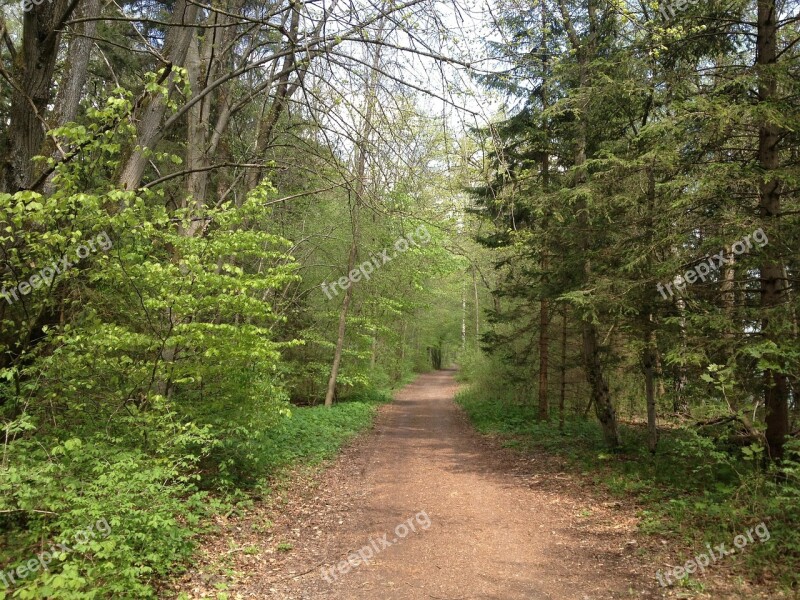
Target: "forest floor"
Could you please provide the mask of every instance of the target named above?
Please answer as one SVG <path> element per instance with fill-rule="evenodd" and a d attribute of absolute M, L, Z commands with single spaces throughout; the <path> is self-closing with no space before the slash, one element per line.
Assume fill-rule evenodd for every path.
<path fill-rule="evenodd" d="M 498 599 L 605 600 L 619 598 L 662 598 L 655 576 L 660 564 L 644 559 L 652 553 L 636 532 L 636 510 L 602 494 L 549 456 L 523 456 L 474 431 L 452 399 L 458 387 L 451 371 L 425 374 L 396 394 L 396 402 L 381 408 L 373 429 L 350 444 L 329 468 L 294 472 L 267 501 L 259 503 L 243 517 L 224 520 L 221 533 L 206 540 L 198 564 L 175 585 L 184 598 L 370 599 L 437 600 Z"/>

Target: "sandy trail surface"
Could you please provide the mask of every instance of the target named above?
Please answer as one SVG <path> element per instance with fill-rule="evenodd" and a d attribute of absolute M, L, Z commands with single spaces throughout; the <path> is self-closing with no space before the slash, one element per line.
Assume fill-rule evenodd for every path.
<path fill-rule="evenodd" d="M 660 597 L 654 577 L 655 565 L 641 565 L 632 531 L 634 519 L 614 503 L 595 498 L 562 472 L 537 472 L 536 463 L 475 433 L 453 399 L 457 387 L 451 370 L 421 376 L 396 394 L 396 401 L 382 408 L 372 431 L 346 450 L 316 483 L 309 484 L 283 507 L 284 522 L 271 531 L 272 542 L 280 538 L 280 527 L 293 544 L 291 552 L 258 562 L 231 597 L 305 599 L 490 600 L 599 600 Z"/>

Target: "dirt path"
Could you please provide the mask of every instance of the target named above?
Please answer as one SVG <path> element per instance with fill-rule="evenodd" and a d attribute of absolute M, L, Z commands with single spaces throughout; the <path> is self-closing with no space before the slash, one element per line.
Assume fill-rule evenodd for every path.
<path fill-rule="evenodd" d="M 274 526 L 266 546 L 283 538 L 291 540 L 292 549 L 284 554 L 270 549 L 266 556 L 254 558 L 251 572 L 229 597 L 297 599 L 389 599 L 606 600 L 614 598 L 657 598 L 653 565 L 642 565 L 632 538 L 633 519 L 618 504 L 590 498 L 566 474 L 536 472 L 536 464 L 521 465 L 521 456 L 496 446 L 474 432 L 452 399 L 456 388 L 452 372 L 443 371 L 423 376 L 397 394 L 395 403 L 382 408 L 374 431 L 354 445 L 315 483 L 307 485 L 300 500 L 289 498 L 280 512 L 293 517 Z M 349 566 L 344 561 L 358 551 L 370 562 Z"/>

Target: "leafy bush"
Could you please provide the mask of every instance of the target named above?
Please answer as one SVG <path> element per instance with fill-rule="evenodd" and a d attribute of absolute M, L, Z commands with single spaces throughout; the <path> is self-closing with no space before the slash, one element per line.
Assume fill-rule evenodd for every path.
<path fill-rule="evenodd" d="M 190 427 L 182 427 L 173 432 L 172 456 L 165 451 L 156 456 L 120 444 L 120 439 L 99 432 L 84 440 L 74 438 L 48 444 L 22 439 L 7 445 L 0 483 L 0 510 L 4 513 L 0 525 L 0 562 L 6 570 L 16 567 L 59 542 L 65 542 L 72 550 L 53 559 L 48 568 L 19 579 L 6 590 L 0 590 L 0 597 L 31 598 L 85 598 L 116 597 L 139 598 L 153 597 L 152 582 L 191 556 L 194 547 L 193 538 L 201 518 L 213 510 L 214 502 L 195 489 L 191 468 L 198 457 L 179 453 L 179 446 L 188 443 L 205 445 L 209 438 Z M 107 522 L 111 531 L 106 537 L 75 541 L 75 534 L 100 520 Z"/>
<path fill-rule="evenodd" d="M 155 581 L 182 568 L 192 556 L 196 534 L 204 529 L 205 519 L 224 505 L 215 497 L 197 488 L 201 478 L 200 466 L 215 455 L 222 465 L 224 455 L 239 468 L 248 463 L 256 470 L 244 481 L 233 468 L 213 480 L 217 490 L 239 490 L 232 485 L 253 485 L 284 468 L 297 463 L 312 464 L 333 456 L 342 444 L 370 425 L 377 405 L 390 399 L 385 393 L 367 390 L 328 409 L 320 406 L 288 409 L 267 428 L 232 427 L 224 432 L 237 434 L 233 441 L 212 435 L 212 426 L 200 428 L 192 424 L 176 425 L 175 416 L 162 402 L 160 410 L 125 418 L 116 427 L 126 434 L 111 435 L 97 432 L 84 439 L 75 438 L 47 443 L 22 438 L 5 445 L 0 491 L 0 563 L 7 572 L 61 541 L 73 550 L 54 559 L 48 568 L 21 578 L 7 589 L 0 588 L 0 598 L 155 598 Z M 103 518 L 111 529 L 107 537 L 74 543 L 74 534 Z M 232 458 L 244 435 L 248 435 L 245 460 Z M 146 423 L 139 440 L 131 438 L 134 425 Z M 17 430 L 26 428 L 27 417 L 14 423 Z"/>

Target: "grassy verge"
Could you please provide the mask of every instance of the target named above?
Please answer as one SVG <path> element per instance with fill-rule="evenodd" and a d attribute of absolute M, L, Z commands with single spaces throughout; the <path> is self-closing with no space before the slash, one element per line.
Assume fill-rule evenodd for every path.
<path fill-rule="evenodd" d="M 368 391 L 347 398 L 328 409 L 323 406 L 293 408 L 290 417 L 286 419 L 277 427 L 264 436 L 261 446 L 267 470 L 271 474 L 299 463 L 310 465 L 316 464 L 335 455 L 342 446 L 354 436 L 370 426 L 377 407 L 391 399 L 388 393 L 373 391 Z"/>
<path fill-rule="evenodd" d="M 795 460 L 786 462 L 782 471 L 763 472 L 753 451 L 730 448 L 687 429 L 663 430 L 657 454 L 651 455 L 646 449 L 644 428 L 622 425 L 624 452 L 612 454 L 606 451 L 597 423 L 585 420 L 569 420 L 560 432 L 557 423 L 536 422 L 536 407 L 497 399 L 486 389 L 474 387 L 461 392 L 456 398 L 479 432 L 500 435 L 506 444 L 528 452 L 545 452 L 565 457 L 572 468 L 617 495 L 634 498 L 642 508 L 640 528 L 645 532 L 673 540 L 676 547 L 685 549 L 676 557 L 682 562 L 704 549 L 706 544 L 725 543 L 730 549 L 736 536 L 763 522 L 768 529 L 769 539 L 762 543 L 757 539 L 735 555 L 724 559 L 738 574 L 751 580 L 797 590 L 800 568 L 800 464 Z M 680 585 L 697 588 L 702 587 L 698 579 L 683 579 Z"/>

